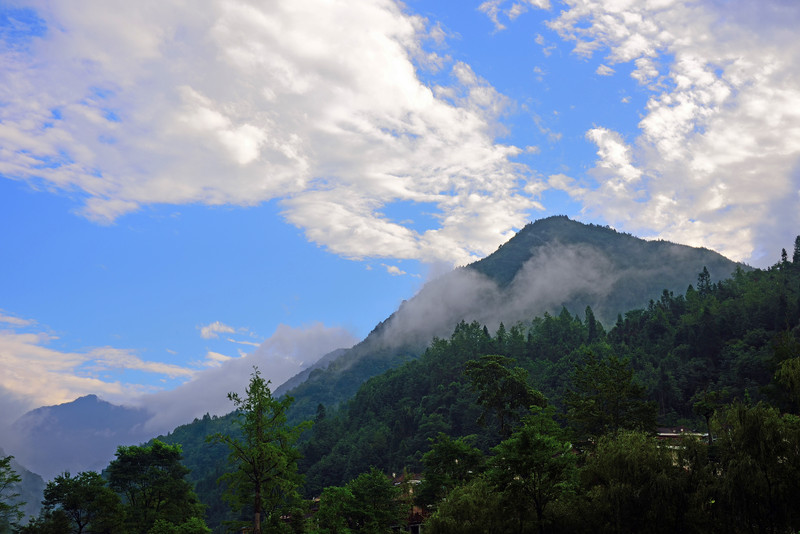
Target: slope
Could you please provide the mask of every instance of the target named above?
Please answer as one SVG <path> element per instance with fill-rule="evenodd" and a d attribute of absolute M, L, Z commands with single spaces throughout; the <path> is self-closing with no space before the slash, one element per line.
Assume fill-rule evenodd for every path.
<path fill-rule="evenodd" d="M 526 226 L 513 238 L 488 257 L 429 282 L 417 294 L 371 332 L 367 338 L 322 369 L 310 372 L 307 380 L 293 389 L 279 388 L 277 394 L 289 393 L 296 399 L 289 417 L 293 422 L 313 418 L 319 404 L 333 407 L 352 397 L 364 381 L 419 356 L 434 337 L 446 337 L 460 321 L 477 321 L 493 330 L 501 323 L 512 325 L 546 312 L 557 313 L 564 307 L 573 314 L 582 313 L 590 305 L 601 323 L 610 326 L 619 314 L 633 308 L 645 306 L 652 299 L 657 299 L 663 290 L 682 293 L 706 266 L 713 282 L 728 277 L 740 266 L 713 251 L 660 241 L 647 241 L 603 227 L 583 224 L 561 215 L 539 220 Z"/>

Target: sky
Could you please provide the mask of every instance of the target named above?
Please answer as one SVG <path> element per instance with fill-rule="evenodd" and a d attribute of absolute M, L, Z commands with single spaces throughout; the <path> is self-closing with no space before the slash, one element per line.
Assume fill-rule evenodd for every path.
<path fill-rule="evenodd" d="M 710 248 L 755 266 L 772 265 L 800 232 L 800 7 L 795 0 L 408 0 L 405 4 L 389 0 L 209 0 L 201 4 L 180 0 L 0 1 L 0 385 L 1 427 L 33 407 L 67 402 L 90 392 L 114 403 L 147 405 L 157 399 L 203 398 L 195 410 L 226 412 L 225 391 L 242 390 L 255 364 L 277 385 L 331 350 L 353 345 L 432 277 L 488 255 L 531 220 L 559 214 L 637 235 Z"/>

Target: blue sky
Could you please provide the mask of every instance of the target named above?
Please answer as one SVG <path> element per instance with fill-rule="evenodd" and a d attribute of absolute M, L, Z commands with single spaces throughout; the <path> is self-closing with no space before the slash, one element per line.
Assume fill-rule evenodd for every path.
<path fill-rule="evenodd" d="M 800 231 L 800 46 L 796 38 L 800 9 L 792 0 L 639 0 L 438 0 L 279 0 L 264 3 L 212 0 L 201 11 L 189 2 L 2 2 L 0 12 L 0 398 L 7 422 L 28 409 L 93 393 L 115 402 L 145 402 L 173 391 L 203 391 L 202 411 L 225 411 L 224 391 L 243 385 L 253 362 L 266 367 L 277 384 L 327 351 L 357 342 L 436 274 L 488 255 L 527 222 L 556 213 L 649 237 L 711 248 L 756 266 L 772 264 Z"/>

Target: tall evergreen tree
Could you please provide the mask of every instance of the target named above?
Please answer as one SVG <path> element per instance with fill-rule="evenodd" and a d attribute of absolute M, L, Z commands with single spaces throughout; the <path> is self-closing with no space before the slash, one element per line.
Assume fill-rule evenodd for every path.
<path fill-rule="evenodd" d="M 238 511 L 248 505 L 252 511 L 252 533 L 262 534 L 262 517 L 271 531 L 279 526 L 282 513 L 291 509 L 299 499 L 298 488 L 303 481 L 297 470 L 298 452 L 295 445 L 299 435 L 310 423 L 289 427 L 286 421 L 286 411 L 293 401 L 292 397 L 286 396 L 279 400 L 274 398 L 269 388 L 269 382 L 262 377 L 258 369 L 254 368 L 246 393 L 246 397 L 242 398 L 236 393 L 229 393 L 228 397 L 234 404 L 237 410 L 237 424 L 241 430 L 242 439 L 219 433 L 209 437 L 209 441 L 225 443 L 231 449 L 229 458 L 237 470 L 221 477 L 228 485 L 228 499 Z"/>
<path fill-rule="evenodd" d="M 795 265 L 800 265 L 800 235 L 798 235 L 795 240 L 794 247 L 794 249 L 792 261 Z"/>

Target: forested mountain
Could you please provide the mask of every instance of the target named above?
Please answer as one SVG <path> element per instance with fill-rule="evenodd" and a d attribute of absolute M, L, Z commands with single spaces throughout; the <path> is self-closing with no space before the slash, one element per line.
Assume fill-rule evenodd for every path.
<path fill-rule="evenodd" d="M 490 256 L 431 281 L 358 344 L 341 355 L 325 368 L 310 372 L 306 381 L 290 390 L 295 401 L 289 419 L 296 422 L 314 417 L 318 403 L 332 407 L 352 397 L 364 381 L 419 356 L 434 337 L 447 337 L 460 321 L 477 321 L 494 331 L 501 321 L 509 325 L 546 313 L 558 314 L 563 307 L 573 314 L 582 313 L 586 306 L 591 306 L 597 319 L 606 326 L 612 325 L 618 314 L 645 305 L 665 290 L 681 295 L 705 266 L 712 282 L 729 277 L 738 267 L 747 269 L 712 251 L 660 241 L 647 241 L 600 226 L 581 224 L 562 215 L 539 220 L 526 226 Z M 288 392 L 287 386 L 277 389 L 278 395 Z"/>
<path fill-rule="evenodd" d="M 526 420 L 527 403 L 548 405 L 558 424 L 538 421 L 558 434 L 558 443 L 583 442 L 623 448 L 625 454 L 636 454 L 652 446 L 635 435 L 618 437 L 626 443 L 603 441 L 610 431 L 653 428 L 655 424 L 685 426 L 704 432 L 713 418 L 721 425 L 719 417 L 737 417 L 732 410 L 755 410 L 761 418 L 780 413 L 760 401 L 797 413 L 800 396 L 800 363 L 796 373 L 791 366 L 800 359 L 800 250 L 792 262 L 786 256 L 768 270 L 735 269 L 731 277 L 714 283 L 708 269 L 700 267 L 684 294 L 665 290 L 642 307 L 619 314 L 613 324 L 605 328 L 588 305 L 578 315 L 563 307 L 556 315 L 548 312 L 491 328 L 477 321 L 460 321 L 446 337 L 433 338 L 422 355 L 363 383 L 353 398 L 338 409 L 320 402 L 314 409 L 314 425 L 301 447 L 306 496 L 317 496 L 326 487 L 346 485 L 376 466 L 385 473 L 427 472 L 426 455 L 432 446 L 468 436 L 478 455 L 488 455 Z M 227 469 L 225 449 L 204 442 L 209 433 L 231 431 L 230 417 L 206 417 L 159 439 L 183 445 L 184 459 L 200 497 L 209 507 L 208 523 L 213 527 L 232 515 L 219 498 L 222 490 L 216 479 Z M 708 474 L 719 468 L 705 467 L 708 484 L 728 484 Z M 682 516 L 664 525 L 684 524 Z M 714 528 L 724 530 L 732 525 L 730 520 Z M 781 500 L 795 490 L 783 488 Z M 569 426 L 570 434 L 561 435 L 563 425 Z M 605 469 L 594 460 L 591 469 Z M 773 424 L 795 424 L 789 419 Z M 695 461 L 712 461 L 697 455 Z M 767 424 L 757 418 L 752 425 Z M 472 489 L 489 491 L 489 486 Z"/>
<path fill-rule="evenodd" d="M 419 469 L 430 439 L 442 431 L 455 436 L 474 434 L 483 451 L 497 442 L 497 433 L 475 423 L 481 409 L 463 375 L 464 363 L 485 354 L 506 355 L 531 374 L 531 383 L 559 407 L 568 377 L 588 347 L 603 356 L 614 352 L 630 358 L 649 395 L 659 399 L 659 418 L 665 424 L 696 418 L 691 400 L 697 389 L 727 381 L 740 393 L 744 384 L 763 384 L 768 374 L 761 356 L 752 356 L 752 351 L 768 351 L 769 336 L 763 337 L 757 349 L 748 347 L 751 362 L 728 357 L 723 378 L 716 367 L 709 369 L 696 352 L 706 350 L 707 341 L 691 349 L 720 307 L 707 300 L 713 287 L 717 299 L 739 284 L 752 294 L 746 310 L 726 303 L 727 313 L 749 315 L 754 306 L 762 320 L 776 294 L 752 285 L 749 270 L 710 251 L 660 242 L 647 242 L 603 227 L 587 226 L 560 216 L 534 222 L 489 257 L 432 282 L 376 328 L 363 342 L 331 361 L 326 369 L 310 370 L 308 380 L 289 392 L 296 399 L 290 414 L 293 421 L 316 419 L 317 425 L 305 447 L 302 468 L 307 474 L 306 492 L 316 494 L 326 485 L 343 483 L 374 465 L 386 470 Z M 204 417 L 159 439 L 184 445 L 185 462 L 200 495 L 209 506 L 209 525 L 229 517 L 216 479 L 225 471 L 225 449 L 204 443 L 204 436 L 230 427 L 230 417 Z M 344 411 L 335 407 L 359 391 Z M 635 345 L 632 340 L 638 336 L 651 344 Z M 712 339 L 724 345 L 727 333 Z M 776 275 L 771 271 L 756 271 L 764 277 Z M 748 368 L 739 376 L 736 365 Z M 695 284 L 686 296 L 682 296 L 689 284 Z M 716 284 L 733 273 L 734 279 Z M 713 323 L 729 320 L 718 316 Z"/>
<path fill-rule="evenodd" d="M 138 524 L 154 525 L 150 533 L 208 532 L 185 474 L 206 507 L 206 521 L 214 532 L 226 532 L 225 520 L 262 517 L 243 508 L 236 514 L 220 497 L 237 472 L 240 502 L 249 503 L 248 464 L 227 462 L 229 451 L 243 458 L 254 453 L 269 466 L 286 466 L 277 478 L 265 478 L 273 511 L 262 516 L 276 532 L 381 532 L 404 524 L 414 503 L 413 521 L 425 520 L 424 530 L 435 534 L 499 532 L 689 532 L 698 533 L 793 532 L 800 528 L 800 454 L 800 271 L 800 236 L 791 262 L 784 251 L 780 262 L 766 270 L 737 270 L 727 279 L 715 283 L 704 267 L 683 295 L 666 291 L 640 308 L 619 314 L 613 326 L 605 328 L 588 305 L 580 315 L 564 309 L 491 329 L 477 321 L 460 321 L 447 338 L 433 338 L 423 355 L 363 383 L 353 398 L 336 409 L 318 404 L 313 425 L 298 449 L 292 444 L 303 426 L 289 428 L 284 411 L 292 400 L 273 398 L 255 371 L 246 398 L 231 397 L 240 412 L 224 417 L 202 417 L 145 447 L 121 447 L 114 464 L 119 474 L 142 476 L 133 457 L 168 454 L 175 474 L 163 482 L 182 486 L 184 496 L 168 519 L 158 519 L 121 490 L 119 475 L 108 483 L 95 472 L 57 478 L 44 492 L 51 505 L 21 532 L 64 531 L 67 510 L 98 510 L 93 523 L 113 520 L 139 533 Z M 657 424 L 678 425 L 709 433 L 660 442 L 653 435 Z M 93 482 L 98 498 L 73 502 L 68 484 Z M 420 484 L 410 484 L 410 472 L 422 473 Z M 314 503 L 299 499 L 298 491 L 320 499 Z M 265 432 L 261 445 L 242 445 Z M 295 461 L 300 457 L 303 480 L 295 471 Z M 272 407 L 262 412 L 260 398 Z M 386 476 L 403 474 L 396 483 Z M 259 378 L 263 387 L 252 393 Z"/>
<path fill-rule="evenodd" d="M 654 414 L 661 425 L 686 425 L 705 431 L 702 405 L 713 397 L 718 405 L 733 399 L 766 400 L 789 409 L 789 398 L 771 382 L 780 362 L 800 352 L 800 264 L 784 262 L 767 271 L 736 271 L 732 278 L 714 284 L 704 269 L 684 296 L 665 291 L 643 309 L 630 310 L 606 333 L 589 306 L 580 317 L 564 309 L 556 316 L 548 314 L 506 328 L 502 323 L 493 336 L 481 323 L 460 323 L 448 339 L 435 339 L 421 358 L 367 381 L 345 408 L 331 416 L 321 407 L 311 440 L 305 445 L 303 462 L 309 495 L 317 494 L 326 486 L 343 484 L 375 464 L 394 472 L 422 470 L 422 458 L 436 435 L 462 436 L 473 435 L 476 447 L 485 451 L 501 439 L 496 422 L 481 426 L 477 422 L 483 410 L 477 390 L 465 371 L 471 363 L 491 354 L 507 358 L 509 370 L 514 365 L 527 372 L 529 385 L 542 393 L 561 414 L 567 413 L 565 402 L 580 370 L 608 361 L 623 362 L 656 410 Z M 618 382 L 601 375 L 589 377 L 594 388 L 619 388 Z M 599 411 L 612 411 L 608 406 L 598 407 Z"/>

